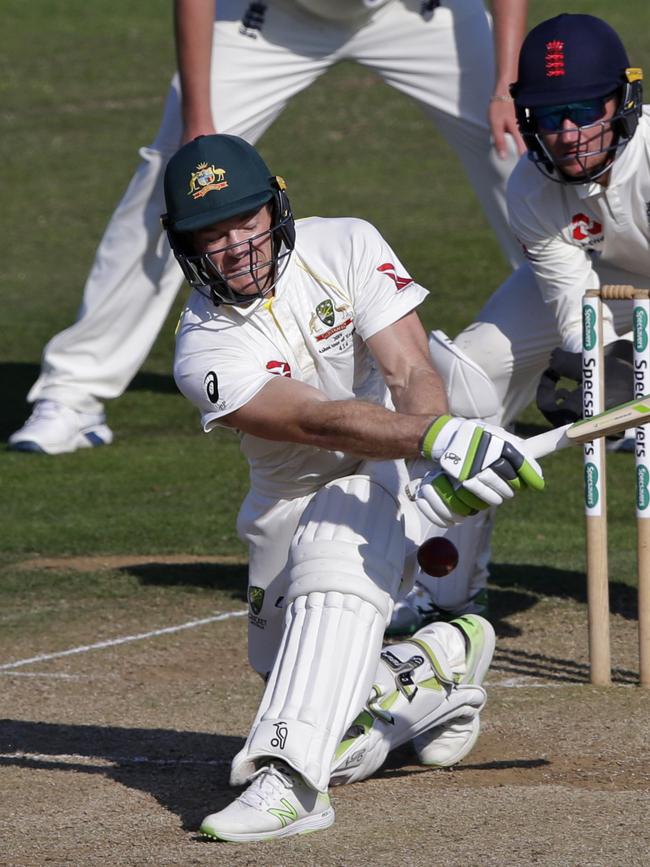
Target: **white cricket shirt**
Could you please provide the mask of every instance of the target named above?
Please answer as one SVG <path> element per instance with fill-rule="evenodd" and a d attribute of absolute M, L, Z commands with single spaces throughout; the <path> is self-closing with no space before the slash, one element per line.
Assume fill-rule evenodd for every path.
<path fill-rule="evenodd" d="M 508 183 L 507 198 L 511 225 L 531 264 L 544 299 L 554 312 L 565 350 L 580 353 L 582 343 L 581 300 L 585 290 L 600 287 L 599 279 L 594 267 L 599 261 L 635 274 L 650 275 L 650 106 L 645 106 L 643 115 L 632 139 L 614 162 L 607 188 L 598 184 L 566 185 L 548 180 L 524 155 L 515 168 Z M 611 314 L 605 307 L 604 335 L 606 344 L 616 339 Z"/>
<path fill-rule="evenodd" d="M 389 392 L 364 341 L 417 307 L 428 292 L 413 281 L 395 254 L 376 229 L 365 221 L 351 218 L 312 218 L 296 221 L 296 247 L 271 299 L 255 301 L 247 308 L 215 304 L 194 290 L 180 319 L 177 338 L 174 373 L 180 391 L 199 408 L 205 432 L 217 426 L 221 417 L 244 406 L 275 376 L 291 377 L 318 388 L 333 400 L 357 398 L 392 408 Z M 307 494 L 331 479 L 354 472 L 360 458 L 303 445 L 270 441 L 242 433 L 240 446 L 250 465 L 251 487 L 263 494 L 285 498 Z"/>

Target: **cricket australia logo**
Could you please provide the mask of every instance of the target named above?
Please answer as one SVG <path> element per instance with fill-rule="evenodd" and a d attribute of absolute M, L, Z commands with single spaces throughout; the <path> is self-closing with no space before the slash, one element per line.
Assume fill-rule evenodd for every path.
<path fill-rule="evenodd" d="M 347 349 L 351 344 L 354 331 L 354 324 L 349 305 L 345 304 L 336 305 L 331 298 L 326 298 L 318 304 L 311 315 L 309 322 L 309 331 L 317 343 L 319 353 L 334 352 L 341 352 Z"/>
<path fill-rule="evenodd" d="M 265 628 L 267 620 L 259 616 L 262 609 L 265 595 L 264 589 L 256 586 L 249 586 L 248 591 L 249 614 L 248 617 L 250 623 L 261 629 Z"/>
<path fill-rule="evenodd" d="M 191 195 L 193 199 L 199 199 L 206 195 L 210 191 L 223 189 L 229 186 L 225 178 L 226 171 L 222 168 L 218 168 L 204 162 L 197 164 L 196 171 L 191 174 L 189 185 L 189 190 L 188 195 Z"/>
<path fill-rule="evenodd" d="M 331 299 L 326 299 L 317 305 L 315 312 L 319 319 L 326 325 L 330 327 L 334 325 L 335 319 L 334 305 Z"/>
<path fill-rule="evenodd" d="M 262 608 L 265 593 L 261 587 L 251 586 L 248 589 L 248 600 L 251 610 L 255 615 L 259 614 Z"/>
<path fill-rule="evenodd" d="M 270 746 L 277 749 L 284 750 L 288 734 L 288 726 L 283 722 L 280 722 L 273 724 L 276 731 L 275 737 L 270 740 Z"/>

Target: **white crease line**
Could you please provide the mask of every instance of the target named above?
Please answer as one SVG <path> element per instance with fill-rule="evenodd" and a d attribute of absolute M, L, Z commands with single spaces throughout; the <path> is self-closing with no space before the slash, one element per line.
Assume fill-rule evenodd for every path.
<path fill-rule="evenodd" d="M 55 672 L 28 672 L 5 670 L 7 671 L 0 671 L 0 676 L 31 677 L 40 677 L 58 679 L 80 680 L 85 679 L 90 679 L 88 675 L 78 675 Z"/>
<path fill-rule="evenodd" d="M 159 766 L 194 765 L 222 766 L 231 764 L 231 759 L 174 759 L 152 758 L 144 756 L 91 756 L 75 754 L 42 754 L 17 751 L 12 753 L 0 753 L 0 760 L 6 760 L 25 759 L 29 761 L 38 761 L 59 762 L 63 764 L 73 764 L 96 765 L 101 763 L 110 764 L 147 764 Z"/>
<path fill-rule="evenodd" d="M 160 635 L 173 633 L 234 617 L 239 617 L 247 614 L 247 609 L 228 612 L 174 626 L 163 628 L 145 633 L 118 638 L 48 654 L 44 654 L 0 665 L 0 671 L 12 669 L 22 666 L 53 659 L 119 645 L 130 642 L 142 640 Z"/>

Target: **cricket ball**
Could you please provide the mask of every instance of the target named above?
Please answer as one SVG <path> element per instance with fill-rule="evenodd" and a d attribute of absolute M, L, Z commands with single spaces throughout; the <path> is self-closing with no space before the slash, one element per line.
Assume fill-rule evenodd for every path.
<path fill-rule="evenodd" d="M 454 544 L 444 537 L 430 537 L 419 546 L 417 553 L 417 561 L 423 572 L 434 577 L 442 577 L 447 575 L 456 567 L 459 557 L 458 552 Z"/>

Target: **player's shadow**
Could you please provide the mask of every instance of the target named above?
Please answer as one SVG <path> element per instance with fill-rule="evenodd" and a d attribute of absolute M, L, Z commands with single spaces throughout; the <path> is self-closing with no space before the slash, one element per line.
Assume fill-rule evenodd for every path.
<path fill-rule="evenodd" d="M 231 759 L 244 744 L 244 738 L 201 732 L 181 732 L 170 729 L 134 729 L 111 726 L 55 724 L 32 721 L 0 719 L 0 766 L 56 771 L 66 774 L 100 775 L 133 789 L 150 794 L 166 809 L 179 816 L 184 830 L 195 831 L 206 813 L 220 810 L 231 801 L 236 793 L 228 784 Z"/>
<path fill-rule="evenodd" d="M 379 778 L 392 779 L 420 775 L 424 773 L 435 774 L 466 772 L 472 771 L 509 772 L 513 770 L 530 771 L 532 780 L 536 771 L 545 769 L 552 763 L 547 759 L 540 758 L 528 759 L 507 759 L 478 763 L 467 762 L 449 769 L 432 769 L 420 764 L 413 748 L 410 743 L 390 752 L 386 762 L 375 775 Z M 498 778 L 493 778 L 495 786 L 499 784 Z M 432 784 L 435 785 L 435 777 L 432 777 Z"/>
<path fill-rule="evenodd" d="M 541 596 L 554 596 L 560 598 L 571 599 L 586 606 L 587 598 L 586 591 L 587 581 L 584 572 L 563 570 L 540 565 L 522 564 L 490 563 L 490 581 L 491 589 L 490 598 L 490 610 L 498 622 L 512 614 L 529 608 L 536 604 Z M 627 619 L 636 619 L 638 615 L 638 601 L 636 589 L 619 581 L 609 581 L 610 611 Z"/>
<path fill-rule="evenodd" d="M 163 587 L 194 587 L 219 590 L 230 594 L 231 598 L 243 601 L 247 600 L 248 564 L 203 562 L 177 563 L 163 563 L 153 562 L 149 563 L 122 566 L 119 571 L 136 577 L 142 585 L 153 585 Z"/>
<path fill-rule="evenodd" d="M 39 365 L 34 363 L 4 362 L 0 364 L 0 400 L 3 410 L 0 416 L 0 441 L 6 441 L 11 434 L 23 424 L 30 411 L 26 398 L 27 393 L 39 375 L 40 369 Z"/>

